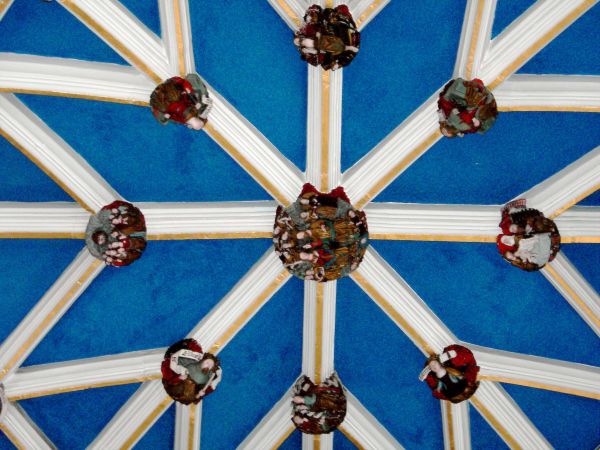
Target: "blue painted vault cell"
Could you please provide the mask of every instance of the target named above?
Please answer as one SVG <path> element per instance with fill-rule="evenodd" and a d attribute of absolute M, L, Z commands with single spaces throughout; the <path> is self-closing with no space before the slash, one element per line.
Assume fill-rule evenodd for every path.
<path fill-rule="evenodd" d="M 28 358 L 26 366 L 166 346 L 188 332 L 231 288 L 270 245 L 266 239 L 228 241 L 151 241 L 143 258 L 129 268 L 105 269 Z M 526 274 L 506 265 L 492 244 L 476 244 L 379 241 L 373 245 L 459 338 L 483 346 L 600 366 L 599 339 L 541 274 Z M 121 194 L 134 202 L 266 200 L 271 197 L 204 133 L 193 133 L 183 127 L 157 124 L 146 107 L 47 96 L 19 95 L 20 99 L 65 140 Z M 306 164 L 307 70 L 291 43 L 292 33 L 266 1 L 230 0 L 226 2 L 189 1 L 197 71 L 302 171 Z M 344 74 L 342 150 L 342 170 L 351 167 L 451 77 L 464 13 L 463 2 L 431 0 L 415 1 L 394 0 L 364 29 L 360 54 Z M 596 113 L 503 113 L 487 135 L 440 141 L 375 199 L 390 202 L 500 204 L 540 182 L 600 144 L 600 115 Z M 336 338 L 336 368 L 346 385 L 406 449 L 439 449 L 443 444 L 439 404 L 417 377 L 425 358 L 382 311 L 349 279 L 338 283 Z M 290 280 L 221 353 L 225 375 L 218 391 L 204 403 L 202 447 L 212 449 L 235 447 L 283 394 L 300 372 L 302 335 L 302 282 Z M 123 59 L 56 2 L 17 0 L 0 23 L 0 51 L 72 58 L 126 65 Z M 4 293 L 0 305 L 0 336 L 5 339 L 84 245 L 80 240 L 4 240 L 0 240 L 0 284 Z M 77 392 L 21 401 L 26 412 L 60 448 L 85 448 L 138 386 L 132 385 Z M 519 386 L 504 386 L 556 449 L 592 448 L 600 442 L 600 402 Z M 600 5 L 595 6 L 518 72 L 600 75 L 598 20 Z M 0 200 L 29 202 L 72 201 L 52 180 L 0 136 Z M 563 251 L 596 290 L 600 290 L 600 251 L 597 245 L 566 244 Z M 141 449 L 172 448 L 174 407 L 170 408 L 135 447 Z M 471 408 L 472 448 L 506 448 L 488 424 Z M 498 34 L 533 2 L 522 0 L 498 0 L 493 36 Z M 136 0 L 122 0 L 152 32 L 160 33 L 157 5 Z M 300 449 L 300 433 L 294 432 L 281 448 Z M 337 432 L 334 448 L 353 448 L 353 444 Z M 581 201 L 586 206 L 600 206 L 600 193 Z M 0 434 L 0 449 L 12 448 L 10 442 Z"/>

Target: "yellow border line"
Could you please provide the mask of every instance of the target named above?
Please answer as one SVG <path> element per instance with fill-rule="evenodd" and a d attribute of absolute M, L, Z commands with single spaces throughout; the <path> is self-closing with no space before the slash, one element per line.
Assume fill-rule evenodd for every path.
<path fill-rule="evenodd" d="M 59 232 L 55 233 L 51 232 L 44 233 L 36 232 L 24 232 L 20 233 L 10 232 L 0 232 L 0 239 L 85 239 L 85 233 L 63 233 Z"/>
<path fill-rule="evenodd" d="M 465 69 L 466 78 L 469 80 L 472 78 L 474 58 L 475 54 L 475 50 L 478 40 L 481 29 L 481 24 L 485 0 L 479 0 L 477 4 L 476 18 L 473 27 L 473 32 L 471 36 L 470 46 L 468 56 L 467 65 Z"/>
<path fill-rule="evenodd" d="M 292 424 L 285 433 L 276 443 L 272 448 L 272 450 L 275 450 L 279 448 L 289 437 L 295 430 L 295 428 Z"/>
<path fill-rule="evenodd" d="M 586 316 L 597 326 L 600 327 L 600 318 L 596 317 L 593 312 L 585 303 L 566 282 L 558 273 L 552 266 L 552 263 L 546 265 L 545 269 L 550 276 L 556 281 L 579 306 L 583 311 Z"/>
<path fill-rule="evenodd" d="M 324 284 L 317 282 L 316 291 L 316 306 L 315 329 L 315 372 L 314 376 L 315 384 L 319 384 L 321 381 L 322 359 L 323 343 L 323 319 L 324 297 Z"/>
<path fill-rule="evenodd" d="M 509 447 L 513 450 L 522 448 L 495 417 L 491 413 L 474 395 L 470 400 L 473 405 L 477 408 L 479 412 L 491 425 L 495 430 L 502 438 Z"/>
<path fill-rule="evenodd" d="M 546 33 L 532 45 L 499 74 L 497 78 L 488 85 L 489 90 L 493 90 L 511 74 L 514 72 L 530 58 L 538 52 L 561 32 L 565 29 L 588 9 L 592 7 L 596 2 L 596 0 L 586 0 L 586 1 L 561 20 L 561 21 Z"/>
<path fill-rule="evenodd" d="M 181 77 L 185 77 L 187 75 L 185 66 L 184 51 L 184 45 L 182 33 L 182 28 L 180 6 L 180 0 L 174 0 L 173 4 L 174 6 L 174 13 L 176 33 L 177 46 L 178 54 L 178 63 L 180 75 Z"/>
<path fill-rule="evenodd" d="M 337 430 L 341 431 L 352 444 L 360 450 L 366 450 L 366 448 L 360 444 L 356 438 L 342 425 L 341 425 L 337 427 Z"/>
<path fill-rule="evenodd" d="M 149 234 L 147 237 L 148 240 L 191 240 L 214 239 L 244 239 L 267 238 L 272 238 L 272 232 L 234 232 L 232 233 L 181 233 Z"/>
<path fill-rule="evenodd" d="M 0 16 L 2 16 L 6 11 L 8 7 L 11 3 L 10 0 L 0 0 Z"/>
<path fill-rule="evenodd" d="M 224 347 L 227 343 L 239 330 L 249 318 L 257 312 L 260 308 L 273 294 L 290 276 L 289 272 L 285 268 L 277 276 L 257 297 L 248 307 L 216 341 L 212 346 L 210 350 L 211 353 L 216 353 Z"/>
<path fill-rule="evenodd" d="M 301 23 L 301 21 L 291 8 L 287 3 L 285 0 L 276 0 L 279 5 L 284 11 L 289 18 L 294 22 L 297 27 L 300 27 Z"/>
<path fill-rule="evenodd" d="M 600 400 L 600 394 L 593 393 L 576 389 L 559 387 L 537 382 L 513 378 L 501 377 L 489 375 L 479 375 L 478 380 L 492 381 L 536 388 L 573 395 L 599 400 Z"/>
<path fill-rule="evenodd" d="M 582 200 L 595 192 L 600 189 L 600 184 L 598 184 L 582 193 L 565 205 L 555 211 L 549 215 L 549 218 L 553 219 L 557 217 L 573 206 L 578 203 Z"/>
<path fill-rule="evenodd" d="M 382 2 L 382 0 L 374 0 L 358 18 L 355 22 L 356 22 L 357 28 L 360 28 L 361 24 L 369 17 Z"/>
<path fill-rule="evenodd" d="M 69 302 L 80 288 L 97 268 L 102 262 L 98 260 L 94 260 L 81 277 L 76 281 L 65 295 L 61 299 L 29 336 L 25 342 L 13 356 L 4 368 L 0 372 L 0 380 L 3 379 L 10 370 L 33 343 L 43 332 L 54 317 L 58 314 L 65 304 Z"/>
<path fill-rule="evenodd" d="M 438 129 L 426 138 L 418 145 L 402 160 L 398 163 L 377 182 L 355 205 L 356 210 L 362 208 L 377 195 L 390 183 L 396 178 L 401 171 L 417 159 L 435 143 L 442 135 Z"/>
<path fill-rule="evenodd" d="M 373 240 L 400 240 L 423 241 L 463 242 L 486 243 L 496 242 L 496 236 L 470 235 L 457 235 L 435 234 L 415 234 L 393 233 L 370 233 L 369 238 Z"/>
<path fill-rule="evenodd" d="M 120 52 L 136 66 L 144 72 L 159 85 L 162 81 L 162 78 L 148 67 L 145 63 L 128 48 L 111 34 L 102 26 L 89 15 L 85 12 L 71 0 L 62 0 L 61 3 L 83 22 L 87 26 L 102 38 L 109 42 L 112 47 L 117 51 Z"/>
<path fill-rule="evenodd" d="M 397 324 L 404 332 L 416 342 L 421 349 L 430 354 L 434 354 L 435 353 L 429 345 L 415 330 L 384 298 L 375 287 L 370 284 L 363 276 L 355 271 L 350 276 Z"/>
<path fill-rule="evenodd" d="M 16 447 L 20 450 L 27 450 L 27 449 L 19 440 L 9 429 L 5 424 L 0 424 L 0 429 L 13 444 Z"/>
<path fill-rule="evenodd" d="M 448 431 L 449 439 L 449 444 L 450 450 L 454 450 L 456 448 L 455 441 L 454 430 L 453 419 L 452 404 L 448 401 L 444 401 L 444 406 L 446 410 L 447 422 Z"/>
<path fill-rule="evenodd" d="M 93 96 L 68 92 L 36 90 L 0 87 L 0 92 L 5 92 L 19 94 L 39 95 L 60 97 L 84 99 L 88 100 L 122 104 L 126 104 L 149 107 L 149 102 L 145 101 L 129 100 L 111 97 Z"/>
<path fill-rule="evenodd" d="M 194 450 L 194 446 L 195 426 L 196 428 L 195 419 L 195 415 L 198 405 L 193 403 L 189 405 L 189 418 L 188 441 L 188 450 Z"/>
<path fill-rule="evenodd" d="M 320 69 L 321 73 L 321 143 L 321 183 L 320 190 L 324 192 L 329 191 L 328 169 L 329 163 L 329 147 L 330 125 L 329 115 L 330 109 L 330 72 Z"/>
<path fill-rule="evenodd" d="M 219 132 L 209 122 L 204 126 L 203 130 L 219 145 L 266 190 L 279 202 L 284 205 L 288 205 L 290 201 L 262 174 Z"/>
<path fill-rule="evenodd" d="M 88 205 L 60 180 L 36 158 L 27 150 L 0 127 L 0 135 L 4 137 L 8 142 L 21 152 L 37 166 L 41 170 L 86 210 L 95 215 L 95 210 Z"/>
<path fill-rule="evenodd" d="M 571 236 L 569 237 L 561 236 L 561 243 L 565 244 L 574 243 L 600 243 L 600 236 Z"/>
<path fill-rule="evenodd" d="M 313 435 L 313 450 L 320 450 L 321 448 L 321 444 L 320 437 L 322 437 L 318 434 L 314 434 L 316 435 Z"/>
<path fill-rule="evenodd" d="M 73 386 L 63 388 L 40 391 L 20 395 L 10 396 L 8 397 L 9 401 L 13 402 L 31 398 L 35 398 L 59 394 L 84 390 L 131 384 L 132 384 L 161 379 L 161 374 L 151 376 L 136 378 L 120 380 L 90 384 Z"/>
<path fill-rule="evenodd" d="M 559 105 L 545 106 L 547 105 L 539 106 L 532 105 L 516 106 L 503 106 L 499 105 L 498 110 L 502 112 L 515 112 L 526 111 L 543 112 L 547 111 L 568 112 L 600 112 L 600 107 L 590 106 L 563 106 Z"/>
<path fill-rule="evenodd" d="M 168 395 L 147 417 L 140 425 L 125 442 L 121 448 L 121 450 L 131 448 L 147 429 L 154 420 L 159 416 L 170 406 L 173 401 Z"/>

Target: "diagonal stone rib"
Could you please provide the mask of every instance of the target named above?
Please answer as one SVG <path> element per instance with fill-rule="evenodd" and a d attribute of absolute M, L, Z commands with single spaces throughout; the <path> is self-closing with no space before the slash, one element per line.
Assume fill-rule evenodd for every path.
<path fill-rule="evenodd" d="M 0 93 L 0 134 L 31 160 L 88 211 L 95 212 L 116 199 L 121 198 L 117 192 L 76 152 L 38 117 L 13 95 Z"/>
<path fill-rule="evenodd" d="M 98 260 L 90 255 L 89 251 L 85 247 L 52 286 L 13 331 L 0 347 L 0 379 L 6 379 L 10 383 L 9 377 L 31 353 L 39 343 L 102 270 L 105 266 Z"/>
<path fill-rule="evenodd" d="M 146 75 L 157 84 L 173 75 L 163 42 L 123 5 L 118 0 L 60 0 L 59 3 L 63 6 L 103 40 L 126 60 Z"/>
<path fill-rule="evenodd" d="M 497 0 L 468 0 L 466 7 L 457 56 L 454 71 L 453 78 L 461 77 L 470 80 L 477 77 L 485 54 L 489 46 L 496 7 Z"/>
<path fill-rule="evenodd" d="M 9 92 L 70 97 L 147 106 L 150 96 L 155 85 L 136 69 L 132 67 L 115 64 L 85 61 L 73 59 L 6 53 L 0 53 L 0 91 Z"/>

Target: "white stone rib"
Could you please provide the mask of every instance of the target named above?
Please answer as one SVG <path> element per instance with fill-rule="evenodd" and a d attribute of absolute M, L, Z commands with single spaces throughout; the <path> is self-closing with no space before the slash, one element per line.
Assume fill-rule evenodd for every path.
<path fill-rule="evenodd" d="M 161 36 L 164 43 L 169 60 L 171 73 L 177 73 L 182 76 L 195 72 L 195 67 L 190 20 L 189 4 L 187 0 L 158 0 L 161 25 Z"/>
<path fill-rule="evenodd" d="M 360 446 L 366 450 L 394 450 L 403 449 L 403 447 L 377 420 L 360 402 L 349 390 L 346 391 L 347 403 L 347 413 L 345 419 L 340 428 L 345 434 L 349 434 Z"/>
<path fill-rule="evenodd" d="M 36 424 L 31 419 L 20 405 L 11 403 L 2 406 L 7 408 L 7 413 L 0 427 L 18 449 L 33 449 L 38 450 L 55 449 L 57 448 Z"/>
<path fill-rule="evenodd" d="M 176 403 L 175 433 L 174 440 L 174 450 L 200 450 L 200 439 L 202 412 L 202 402 L 196 405 L 184 405 L 180 403 Z"/>
<path fill-rule="evenodd" d="M 132 448 L 149 428 L 160 418 L 172 402 L 165 392 L 160 379 L 143 383 L 129 400 L 123 406 L 88 447 L 91 450 L 99 450 L 124 448 Z M 146 427 L 141 432 L 137 431 L 142 426 Z M 135 431 L 136 436 L 132 436 Z"/>
<path fill-rule="evenodd" d="M 331 281 L 320 285 L 313 281 L 304 281 L 304 317 L 302 371 L 314 381 L 317 374 L 317 367 L 320 363 L 320 370 L 318 377 L 323 380 L 331 375 L 334 370 L 335 313 L 336 309 L 336 293 L 337 281 Z M 318 329 L 318 313 L 321 317 L 321 330 Z M 322 297 L 319 301 L 318 289 L 322 289 Z M 321 351 L 320 355 L 316 355 L 319 347 Z M 321 342 L 316 342 L 321 335 Z"/>
<path fill-rule="evenodd" d="M 499 434 L 509 447 L 513 448 L 532 449 L 552 449 L 552 447 L 545 438 L 514 401 L 498 383 L 482 381 L 477 391 L 471 399 L 471 402 L 490 425 Z M 500 424 L 503 429 L 500 429 L 496 424 Z"/>
<path fill-rule="evenodd" d="M 21 322 L 4 341 L 0 347 L 0 377 L 5 378 L 16 370 L 63 315 L 105 266 L 98 260 L 91 256 L 88 250 L 84 248 Z"/>
<path fill-rule="evenodd" d="M 64 362 L 23 367 L 19 368 L 7 381 L 5 388 L 6 395 L 10 399 L 18 399 L 42 396 L 61 392 L 145 381 L 150 377 L 160 377 L 160 366 L 166 349 L 154 349 L 68 361 Z"/>
<path fill-rule="evenodd" d="M 306 177 L 306 181 L 319 188 L 321 184 L 322 152 L 322 81 L 322 69 L 308 64 L 308 87 L 307 91 L 308 95 L 307 120 L 307 144 Z"/>
<path fill-rule="evenodd" d="M 307 126 L 307 155 L 306 180 L 321 190 L 329 190 L 339 185 L 341 181 L 341 137 L 343 69 L 326 73 L 321 68 L 308 65 L 308 103 Z M 327 118 L 328 129 L 324 130 L 324 123 L 323 112 L 324 101 L 327 101 L 328 114 Z M 326 76 L 328 80 L 328 93 L 323 91 Z M 327 142 L 323 146 L 323 130 L 327 135 Z M 322 98 L 325 94 L 327 99 Z"/>
<path fill-rule="evenodd" d="M 305 0 L 268 0 L 269 3 L 282 19 L 290 28 L 294 33 L 299 27 L 306 10 L 310 4 Z"/>
<path fill-rule="evenodd" d="M 563 239 L 568 238 L 573 238 L 576 243 L 578 237 L 583 241 L 586 237 L 591 241 L 600 242 L 600 207 L 573 206 L 557 217 L 555 221 Z"/>
<path fill-rule="evenodd" d="M 453 78 L 461 77 L 470 80 L 477 77 L 484 56 L 489 46 L 496 7 L 496 0 L 467 0 L 466 7 L 457 56 L 454 71 Z"/>
<path fill-rule="evenodd" d="M 404 332 L 424 354 L 428 355 L 427 349 L 417 339 L 419 338 L 430 346 L 435 353 L 441 353 L 444 347 L 457 342 L 457 338 L 450 331 L 417 294 L 385 260 L 370 246 L 360 266 L 351 276 L 364 290 L 364 287 L 354 274 L 358 275 L 366 280 L 377 292 L 378 296 L 373 296 L 371 292 L 365 291 Z M 401 323 L 391 314 L 398 314 L 406 323 Z M 382 301 L 388 304 L 388 308 Z M 407 330 L 406 325 L 411 328 Z"/>
<path fill-rule="evenodd" d="M 528 206 L 541 210 L 546 216 L 554 218 L 573 205 L 600 188 L 600 145 L 593 150 L 569 165 L 554 175 L 515 198 L 526 198 Z"/>
<path fill-rule="evenodd" d="M 230 291 L 199 323 L 188 335 L 198 341 L 205 351 L 217 353 L 224 348 L 237 333 L 289 278 L 289 274 L 283 271 L 281 262 L 271 247 Z M 171 402 L 160 381 L 151 381 L 143 384 L 105 427 L 90 448 L 96 449 L 119 448 L 124 445 L 133 446 L 163 413 Z"/>
<path fill-rule="evenodd" d="M 86 206 L 95 211 L 117 199 L 121 198 L 117 192 L 77 153 L 39 118 L 12 94 L 0 94 L 0 132 L 11 140 L 28 153 L 28 157 L 33 158 L 48 172 L 63 185 Z"/>
<path fill-rule="evenodd" d="M 359 30 L 362 31 L 370 21 L 380 13 L 381 11 L 391 0 L 348 0 L 346 1 L 338 1 L 338 4 L 346 3 L 350 10 Z"/>
<path fill-rule="evenodd" d="M 494 91 L 494 95 L 500 110 L 507 111 L 544 111 L 548 110 L 559 111 L 589 111 L 600 110 L 600 76 L 576 75 L 545 75 L 513 74 Z"/>
<path fill-rule="evenodd" d="M 346 188 L 349 198 L 360 207 L 366 204 L 388 185 L 440 138 L 437 112 L 437 99 L 439 94 L 437 90 L 432 96 L 365 156 L 343 174 L 342 183 Z M 419 149 L 428 139 L 432 140 L 424 147 Z M 436 137 L 432 139 L 433 133 L 437 133 Z"/>
<path fill-rule="evenodd" d="M 59 0 L 59 3 L 79 19 L 126 60 L 131 64 L 147 75 L 156 83 L 175 75 L 171 70 L 169 62 L 163 42 L 144 24 L 117 0 Z"/>
<path fill-rule="evenodd" d="M 240 164 L 239 155 L 249 164 L 250 168 L 241 165 L 248 173 L 272 195 L 276 198 L 281 197 L 280 201 L 286 200 L 286 204 L 291 203 L 297 196 L 304 182 L 304 174 L 290 161 L 263 135 L 231 105 L 215 91 L 210 88 L 210 94 L 213 99 L 213 108 L 210 115 L 209 123 L 221 136 L 225 136 L 238 155 L 231 155 L 231 149 L 224 149 Z M 219 140 L 209 132 L 210 136 L 220 144 Z M 265 185 L 266 179 L 271 184 Z"/>
<path fill-rule="evenodd" d="M 143 211 L 146 221 L 148 234 L 150 238 L 166 235 L 184 235 L 210 233 L 218 234 L 229 233 L 272 233 L 274 219 L 277 203 L 273 201 L 256 201 L 252 202 L 209 202 L 187 203 L 135 203 Z"/>
<path fill-rule="evenodd" d="M 15 0 L 0 0 L 0 21 L 1 21 L 8 10 L 14 1 Z"/>
<path fill-rule="evenodd" d="M 552 390 L 594 398 L 600 399 L 600 367 L 596 367 L 559 360 L 509 352 L 470 344 L 463 344 L 473 351 L 480 369 L 479 377 L 490 377 L 499 381 Z"/>
<path fill-rule="evenodd" d="M 542 269 L 541 272 L 569 303 L 581 317 L 592 329 L 600 337 L 600 296 L 568 259 L 562 250 L 553 261 Z"/>
<path fill-rule="evenodd" d="M 327 434 L 322 434 L 318 436 L 305 434 L 302 434 L 302 450 L 333 450 L 333 441 L 335 432 L 331 432 Z"/>
<path fill-rule="evenodd" d="M 549 42 L 598 1 L 599 0 L 540 0 L 535 3 L 523 14 L 519 17 L 491 42 L 489 50 L 486 54 L 479 76 L 486 84 L 492 84 L 492 88 L 524 64 Z"/>
<path fill-rule="evenodd" d="M 447 236 L 452 237 L 494 238 L 499 232 L 498 224 L 500 220 L 500 205 L 422 204 L 394 203 L 369 203 L 365 209 L 367 215 L 370 235 L 376 239 L 377 235 L 384 236 L 395 235 L 424 240 Z"/>
<path fill-rule="evenodd" d="M 293 385 L 272 408 L 245 439 L 238 445 L 237 450 L 275 449 L 295 428 L 291 420 L 292 412 L 291 399 L 293 395 Z"/>
<path fill-rule="evenodd" d="M 79 235 L 84 233 L 91 214 L 76 203 L 58 202 L 39 203 L 19 202 L 0 202 L 0 236 L 12 237 L 9 235 L 36 234 Z"/>
<path fill-rule="evenodd" d="M 459 404 L 455 404 L 445 401 L 441 401 L 440 404 L 442 416 L 444 443 L 445 450 L 471 450 L 470 420 L 469 413 L 469 402 L 463 402 Z"/>
<path fill-rule="evenodd" d="M 132 67 L 109 63 L 93 62 L 63 58 L 5 53 L 0 53 L 0 91 L 33 93 L 37 94 L 81 97 L 96 100 L 141 104 L 148 104 L 149 98 L 155 86 L 148 78 Z"/>

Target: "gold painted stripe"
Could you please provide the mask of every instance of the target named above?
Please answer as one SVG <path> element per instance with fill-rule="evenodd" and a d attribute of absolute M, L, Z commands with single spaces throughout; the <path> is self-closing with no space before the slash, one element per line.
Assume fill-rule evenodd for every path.
<path fill-rule="evenodd" d="M 321 187 L 321 191 L 325 192 L 329 191 L 328 169 L 329 163 L 329 146 L 330 124 L 329 116 L 330 108 L 330 72 L 321 70 L 322 75 L 321 108 Z"/>
<path fill-rule="evenodd" d="M 203 130 L 219 145 L 240 165 L 266 190 L 277 200 L 283 205 L 287 205 L 291 202 L 262 174 L 219 132 L 209 122 L 204 126 Z"/>
<path fill-rule="evenodd" d="M 121 449 L 130 449 L 143 434 L 152 423 L 170 406 L 173 401 L 170 396 L 166 396 L 162 401 L 146 418 L 140 425 L 125 442 Z"/>
<path fill-rule="evenodd" d="M 280 272 L 280 273 L 250 305 L 232 324 L 217 340 L 213 345 L 210 350 L 211 353 L 216 353 L 225 346 L 228 341 L 242 328 L 246 321 L 260 309 L 260 308 L 273 294 L 290 276 L 289 272 L 285 269 Z"/>
<path fill-rule="evenodd" d="M 485 4 L 485 0 L 479 0 L 477 4 L 476 18 L 473 27 L 473 31 L 470 44 L 466 69 L 466 77 L 469 81 L 473 76 L 473 67 L 475 52 L 481 29 L 482 16 Z"/>
<path fill-rule="evenodd" d="M 557 217 L 570 208 L 582 200 L 595 192 L 600 189 L 600 184 L 598 184 L 587 190 L 575 198 L 565 205 L 553 212 L 553 213 L 548 216 L 553 219 Z"/>
<path fill-rule="evenodd" d="M 446 410 L 447 424 L 449 443 L 450 450 L 455 450 L 456 447 L 455 442 L 454 430 L 453 417 L 452 404 L 448 401 L 444 401 L 443 403 Z"/>
<path fill-rule="evenodd" d="M 141 70 L 144 72 L 158 84 L 162 83 L 162 78 L 151 69 L 133 52 L 89 15 L 78 6 L 77 6 L 73 0 L 61 0 L 62 5 L 71 11 L 76 16 L 87 26 L 103 39 L 108 41 L 109 45 L 122 54 Z"/>
<path fill-rule="evenodd" d="M 381 191 L 398 176 L 400 172 L 411 164 L 433 145 L 442 135 L 440 131 L 436 130 L 415 148 L 401 161 L 397 164 L 388 172 L 355 204 L 355 208 L 360 209 L 366 205 L 370 201 Z"/>
<path fill-rule="evenodd" d="M 322 359 L 323 343 L 323 319 L 324 297 L 324 283 L 317 283 L 316 290 L 316 307 L 315 330 L 315 371 L 314 378 L 316 385 L 321 382 Z"/>
<path fill-rule="evenodd" d="M 149 102 L 145 101 L 131 100 L 118 98 L 97 96 L 92 96 L 84 94 L 80 94 L 67 92 L 55 91 L 36 90 L 13 88 L 4 88 L 0 87 L 0 92 L 6 92 L 18 94 L 23 94 L 38 95 L 51 96 L 82 99 L 105 102 L 143 106 L 149 106 Z"/>
<path fill-rule="evenodd" d="M 371 14 L 373 14 L 377 7 L 381 4 L 383 0 L 376 0 L 371 3 L 359 17 L 356 21 L 356 24 L 359 29 L 361 25 Z"/>
<path fill-rule="evenodd" d="M 584 314 L 597 326 L 600 327 L 600 318 L 597 317 L 589 307 L 575 292 L 558 273 L 552 266 L 552 262 L 544 267 L 546 271 L 567 293 L 578 305 L 582 309 Z"/>
<path fill-rule="evenodd" d="M 496 236 L 470 235 L 456 235 L 434 234 L 414 234 L 392 233 L 369 233 L 369 238 L 373 240 L 400 240 L 423 241 L 463 242 L 496 242 Z"/>
<path fill-rule="evenodd" d="M 474 395 L 470 400 L 474 406 L 478 409 L 479 413 L 486 419 L 505 442 L 512 450 L 522 449 L 522 448 L 495 417 L 491 413 Z"/>
<path fill-rule="evenodd" d="M 193 403 L 189 405 L 189 418 L 188 441 L 188 450 L 194 450 L 194 440 L 196 424 L 195 423 L 195 417 L 197 405 Z"/>
<path fill-rule="evenodd" d="M 316 434 L 317 435 L 313 435 L 313 450 L 319 450 L 321 449 L 320 440 L 320 435 Z"/>
<path fill-rule="evenodd" d="M 23 232 L 19 233 L 11 232 L 0 232 L 0 239 L 85 239 L 85 233 L 63 233 L 59 232 L 55 233 L 51 232 L 44 233 L 40 232 Z"/>
<path fill-rule="evenodd" d="M 510 378 L 487 375 L 479 375 L 477 379 L 481 380 L 498 382 L 512 384 L 558 392 L 573 395 L 599 400 L 600 400 L 600 394 L 581 390 L 555 386 L 547 384 L 526 380 L 522 380 L 514 378 Z"/>
<path fill-rule="evenodd" d="M 12 0 L 0 0 L 0 17 L 1 17 L 5 14 L 7 9 L 12 2 Z"/>
<path fill-rule="evenodd" d="M 183 41 L 182 28 L 180 6 L 180 0 L 175 0 L 173 3 L 174 7 L 174 11 L 176 34 L 177 45 L 178 55 L 178 60 L 180 76 L 184 77 L 187 75 L 185 66 L 184 51 L 184 45 Z"/>
<path fill-rule="evenodd" d="M 592 106 L 573 106 L 551 105 L 552 106 L 542 105 L 537 106 L 533 105 L 513 106 L 503 106 L 499 105 L 498 110 L 502 112 L 536 111 L 539 112 L 549 111 L 568 112 L 600 112 L 600 107 Z"/>
<path fill-rule="evenodd" d="M 600 236 L 572 236 L 564 237 L 566 236 L 561 236 L 561 243 L 565 244 L 572 243 L 600 243 Z"/>
<path fill-rule="evenodd" d="M 341 425 L 339 426 L 338 426 L 337 430 L 341 431 L 352 444 L 360 450 L 366 450 L 366 448 L 360 444 L 356 438 L 342 425 Z"/>
<path fill-rule="evenodd" d="M 52 320 L 71 299 L 102 262 L 98 260 L 94 260 L 90 265 L 85 272 L 73 285 L 69 290 L 30 335 L 23 345 L 13 356 L 2 370 L 0 373 L 0 380 L 2 380 L 14 366 L 25 352 L 27 351 L 46 329 Z"/>
<path fill-rule="evenodd" d="M 94 209 L 89 206 L 70 189 L 36 158 L 26 149 L 1 128 L 0 129 L 0 135 L 4 137 L 8 142 L 20 151 L 59 186 L 85 209 L 95 215 Z"/>
<path fill-rule="evenodd" d="M 287 430 L 280 438 L 272 448 L 272 450 L 275 450 L 279 448 L 288 438 L 295 430 L 295 428 L 292 424 Z"/>
<path fill-rule="evenodd" d="M 181 233 L 149 234 L 147 237 L 148 240 L 190 240 L 213 239 L 243 239 L 266 238 L 272 238 L 272 232 L 233 232 L 231 233 Z"/>
<path fill-rule="evenodd" d="M 276 0 L 279 5 L 284 11 L 287 16 L 294 22 L 297 27 L 300 27 L 301 23 L 301 21 L 288 4 L 285 0 Z"/>
<path fill-rule="evenodd" d="M 431 347 L 401 315 L 390 304 L 363 276 L 355 271 L 350 276 L 389 316 L 395 321 L 398 326 L 402 328 L 407 335 L 416 342 L 419 347 L 427 353 L 431 354 L 435 353 Z"/>
<path fill-rule="evenodd" d="M 510 64 L 508 67 L 503 70 L 497 78 L 488 85 L 489 90 L 493 90 L 511 74 L 515 72 L 520 67 L 530 58 L 538 52 L 567 27 L 588 9 L 592 7 L 596 2 L 596 0 L 587 0 L 576 8 L 556 25 L 546 33 Z"/>
<path fill-rule="evenodd" d="M 91 384 L 72 386 L 62 388 L 45 390 L 18 395 L 10 396 L 8 397 L 9 401 L 13 402 L 31 398 L 35 398 L 59 394 L 84 390 L 131 384 L 161 379 L 162 376 L 160 374 L 156 375 L 136 378 L 103 382 Z"/>
<path fill-rule="evenodd" d="M 17 449 L 22 450 L 27 450 L 27 449 L 24 445 L 10 430 L 4 423 L 0 424 L 0 429 L 13 444 Z"/>

